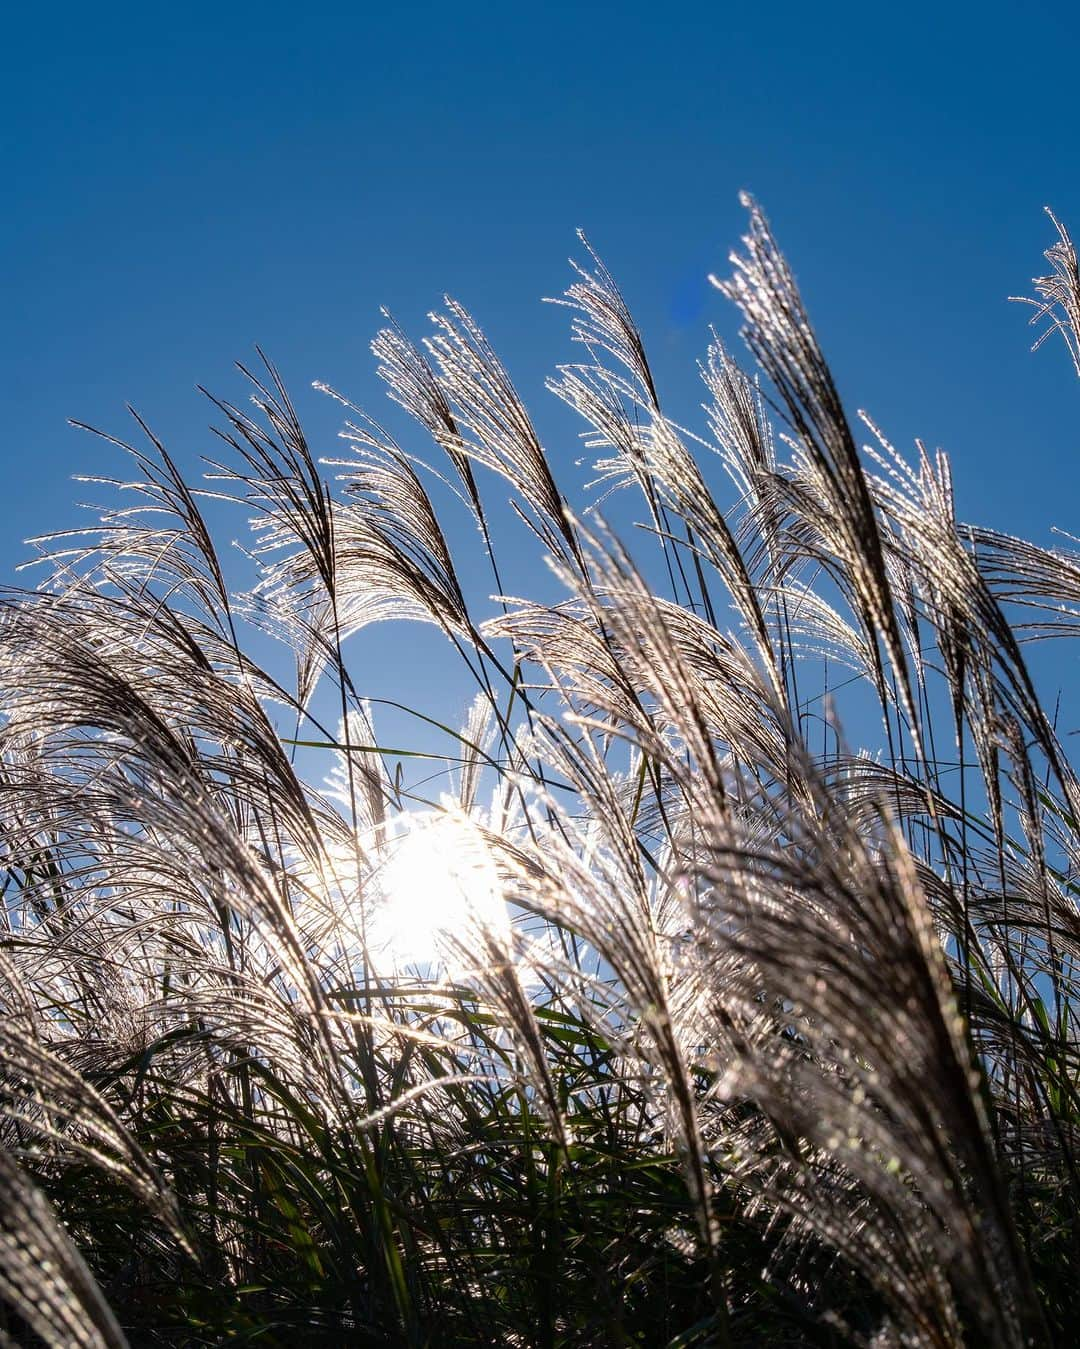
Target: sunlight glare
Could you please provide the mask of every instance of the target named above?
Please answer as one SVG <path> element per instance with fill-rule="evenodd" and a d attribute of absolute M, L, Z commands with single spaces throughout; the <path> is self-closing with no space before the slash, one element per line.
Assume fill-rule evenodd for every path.
<path fill-rule="evenodd" d="M 372 951 L 387 955 L 398 966 L 442 964 L 451 967 L 461 962 L 454 948 L 455 940 L 467 940 L 471 930 L 486 926 L 508 932 L 509 918 L 495 865 L 481 831 L 467 816 L 451 811 L 401 815 L 393 824 L 386 845 L 386 859 L 376 876 L 381 899 L 372 917 Z"/>

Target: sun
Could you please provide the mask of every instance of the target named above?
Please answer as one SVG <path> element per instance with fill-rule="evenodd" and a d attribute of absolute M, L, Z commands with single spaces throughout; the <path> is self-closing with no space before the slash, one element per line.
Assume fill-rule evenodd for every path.
<path fill-rule="evenodd" d="M 509 931 L 509 914 L 491 852 L 480 829 L 460 811 L 449 810 L 399 815 L 385 827 L 380 851 L 384 857 L 374 876 L 375 897 L 368 932 L 370 950 L 375 959 L 403 967 L 459 967 L 464 960 L 458 944 L 468 945 L 470 937 L 484 928 Z"/>

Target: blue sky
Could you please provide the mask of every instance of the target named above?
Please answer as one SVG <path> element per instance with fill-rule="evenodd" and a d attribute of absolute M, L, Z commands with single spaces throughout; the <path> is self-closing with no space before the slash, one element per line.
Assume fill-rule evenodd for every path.
<path fill-rule="evenodd" d="M 260 343 L 273 355 L 330 451 L 335 415 L 304 387 L 323 378 L 378 412 L 383 398 L 366 349 L 385 303 L 415 335 L 445 290 L 470 306 L 507 362 L 563 470 L 581 453 L 541 383 L 554 362 L 572 357 L 564 313 L 539 301 L 563 289 L 576 226 L 583 226 L 627 292 L 674 413 L 692 422 L 699 397 L 694 368 L 713 322 L 731 339 L 737 325 L 705 275 L 720 270 L 743 225 L 736 192 L 749 187 L 769 210 L 851 406 L 866 406 L 901 447 L 917 434 L 952 453 L 963 515 L 1047 540 L 1050 524 L 1080 531 L 1080 393 L 1061 349 L 1030 356 L 1025 312 L 1005 297 L 1027 288 L 1052 237 L 1044 202 L 1080 231 L 1080 143 L 1073 76 L 1080 53 L 1079 12 L 1068 5 L 726 5 L 722 3 L 657 5 L 133 5 L 20 7 L 6 15 L 0 86 L 5 209 L 0 217 L 0 378 L 6 518 L 0 565 L 8 581 L 26 534 L 73 522 L 71 473 L 117 468 L 104 447 L 65 426 L 69 415 L 126 435 L 124 402 L 133 401 L 185 464 L 213 449 L 197 382 L 233 398 L 242 392 L 230 365 Z"/>

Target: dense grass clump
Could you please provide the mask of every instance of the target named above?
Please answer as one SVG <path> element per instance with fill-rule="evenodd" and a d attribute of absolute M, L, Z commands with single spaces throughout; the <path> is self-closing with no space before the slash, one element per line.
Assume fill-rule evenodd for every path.
<path fill-rule="evenodd" d="M 872 425 L 862 450 L 765 217 L 749 202 L 750 228 L 722 291 L 741 310 L 756 376 L 716 343 L 703 364 L 707 420 L 694 436 L 666 416 L 637 329 L 611 277 L 593 254 L 565 295 L 584 361 L 561 368 L 549 387 L 585 421 L 602 480 L 639 490 L 647 517 L 637 556 L 568 500 L 506 372 L 467 311 L 449 301 L 421 348 L 391 325 L 373 343 L 389 392 L 434 444 L 432 469 L 350 405 L 343 457 L 320 459 L 273 367 L 253 376 L 253 409 L 217 402 L 225 451 L 197 492 L 148 428 L 118 503 L 88 532 L 43 543 L 41 587 L 7 594 L 0 612 L 0 738 L 5 886 L 0 962 L 0 1342 L 92 1347 L 129 1345 L 1019 1345 L 1067 1343 L 1080 1236 L 1078 1000 L 1080 784 L 1025 661 L 1024 644 L 1080 625 L 1080 558 L 957 522 L 945 456 L 900 457 Z M 417 712 L 417 758 L 381 745 L 353 637 L 387 618 L 434 623 L 476 687 L 463 729 L 449 733 L 438 694 Z M 1074 247 L 1061 229 L 1035 315 L 1062 333 L 1080 370 L 1080 284 Z M 407 903 L 444 905 L 442 959 L 404 967 L 384 936 Z M 509 529 L 551 565 L 562 599 L 506 596 L 496 540 Z M 498 600 L 476 600 L 442 523 L 448 508 L 471 517 Z M 212 534 L 224 499 L 253 516 L 254 542 L 231 580 Z M 403 898 L 401 853 L 418 833 L 428 869 Z M 439 880 L 453 877 L 468 902 L 452 914 Z M 499 515 L 508 485 L 517 517 Z"/>

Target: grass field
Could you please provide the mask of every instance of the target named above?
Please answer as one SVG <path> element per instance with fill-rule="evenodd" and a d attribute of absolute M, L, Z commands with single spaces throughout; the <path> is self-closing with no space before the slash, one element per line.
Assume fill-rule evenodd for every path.
<path fill-rule="evenodd" d="M 641 339 L 614 281 L 590 252 L 565 296 L 582 362 L 560 368 L 549 387 L 583 419 L 604 486 L 632 488 L 643 505 L 633 553 L 563 489 L 505 370 L 466 311 L 450 303 L 420 347 L 391 325 L 372 344 L 390 394 L 419 425 L 404 448 L 350 404 L 338 458 L 320 460 L 272 366 L 251 374 L 253 407 L 215 404 L 224 445 L 208 481 L 191 484 L 145 425 L 111 510 L 84 533 L 49 540 L 39 589 L 6 593 L 0 620 L 5 910 L 0 948 L 0 1342 L 59 1346 L 184 1345 L 1006 1346 L 1068 1344 L 1080 1239 L 1078 996 L 1080 781 L 1025 655 L 1030 643 L 1073 635 L 1080 624 L 1080 558 L 957 521 L 948 460 L 919 448 L 907 459 L 843 407 L 788 268 L 758 207 L 748 201 L 749 228 L 721 290 L 741 311 L 755 372 L 716 344 L 702 363 L 706 419 L 693 435 L 665 415 Z M 446 755 L 381 742 L 352 638 L 387 619 L 433 623 L 476 689 L 465 726 L 448 727 L 433 675 L 431 705 L 415 707 L 418 745 L 440 734 Z M 550 564 L 564 599 L 474 601 L 441 518 L 464 515 L 500 595 L 499 536 Z M 1080 374 L 1080 284 L 1075 250 L 1063 229 L 1036 288 L 1037 331 L 1063 338 Z M 214 540 L 223 500 L 254 520 L 248 555 L 231 561 Z"/>

